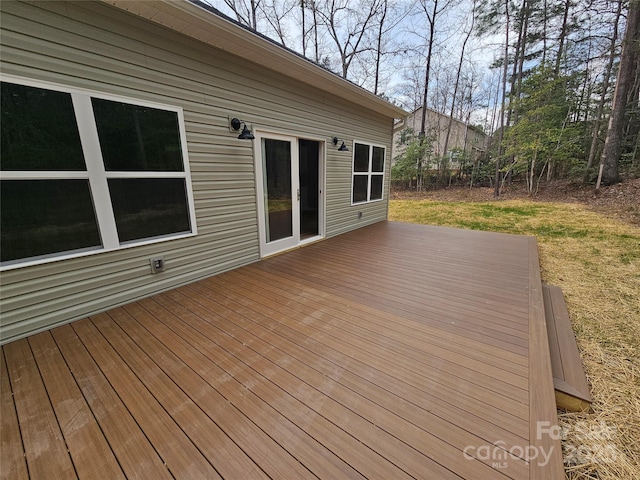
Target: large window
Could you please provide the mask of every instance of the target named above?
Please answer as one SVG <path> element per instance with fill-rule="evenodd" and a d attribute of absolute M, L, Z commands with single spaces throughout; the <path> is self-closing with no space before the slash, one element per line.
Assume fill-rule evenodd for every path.
<path fill-rule="evenodd" d="M 110 250 L 194 234 L 195 224 L 181 109 L 114 98 L 26 81 L 3 80 L 0 84 L 1 122 L 0 248 L 2 267 L 34 263 L 87 252 Z"/>
<path fill-rule="evenodd" d="M 369 202 L 383 199 L 384 168 L 385 158 L 385 148 L 356 142 L 354 144 L 354 151 L 352 177 L 352 204 Z"/>

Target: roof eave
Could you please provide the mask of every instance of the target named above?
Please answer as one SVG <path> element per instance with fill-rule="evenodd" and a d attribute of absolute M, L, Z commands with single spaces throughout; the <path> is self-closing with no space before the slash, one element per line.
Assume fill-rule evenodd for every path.
<path fill-rule="evenodd" d="M 158 0 L 151 2 L 142 2 L 134 0 L 101 0 L 104 2 L 222 50 L 305 83 L 341 99 L 356 103 L 385 116 L 392 118 L 401 118 L 407 115 L 405 111 L 368 91 L 322 68 L 301 56 L 295 54 L 251 31 L 240 27 L 231 21 L 187 0 L 178 1 L 172 0 Z"/>

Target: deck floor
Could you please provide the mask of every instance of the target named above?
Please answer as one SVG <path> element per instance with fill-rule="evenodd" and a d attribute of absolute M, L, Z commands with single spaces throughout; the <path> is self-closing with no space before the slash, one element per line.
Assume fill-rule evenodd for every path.
<path fill-rule="evenodd" d="M 562 478 L 560 443 L 536 432 L 555 423 L 555 408 L 545 329 L 543 309 L 535 242 L 533 238 L 385 222 L 283 254 L 2 346 L 1 479 L 182 478 L 186 479 L 421 478 L 512 479 Z"/>

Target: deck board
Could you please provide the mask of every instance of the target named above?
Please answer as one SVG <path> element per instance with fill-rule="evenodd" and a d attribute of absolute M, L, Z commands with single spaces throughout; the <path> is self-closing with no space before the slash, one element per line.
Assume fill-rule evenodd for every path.
<path fill-rule="evenodd" d="M 297 474 L 297 478 L 310 478 L 310 473 L 301 468 L 301 462 L 311 470 L 330 478 L 359 478 L 357 472 L 343 462 L 328 453 L 327 449 L 277 411 L 274 407 L 245 387 L 238 377 L 243 378 L 244 364 L 226 355 L 225 351 L 200 331 L 213 328 L 203 320 L 164 297 L 142 301 L 140 305 L 127 306 L 126 310 L 148 331 L 139 333 L 139 342 L 145 342 L 146 350 L 155 358 L 163 358 L 162 363 L 179 385 L 183 386 L 189 376 L 198 375 L 204 382 L 198 390 L 198 396 L 194 398 L 211 416 L 217 418 L 221 427 L 232 437 L 263 470 L 273 478 L 288 478 Z M 219 336 L 219 331 L 213 330 L 213 338 Z M 178 315 L 171 314 L 171 309 L 177 309 Z M 133 324 L 128 327 L 129 332 L 133 328 Z M 184 367 L 190 367 L 191 372 Z"/>
<path fill-rule="evenodd" d="M 540 274 L 538 253 L 535 238 L 529 237 L 529 277 L 530 341 L 529 362 L 530 385 L 536 385 L 530 388 L 530 435 L 529 439 L 538 454 L 542 452 L 552 452 L 557 449 L 558 437 L 550 434 L 548 429 L 557 424 L 557 418 L 551 364 L 544 307 L 542 281 Z M 543 480 L 549 478 L 562 478 L 564 471 L 560 462 L 554 462 L 547 465 L 545 469 L 531 469 L 531 480 Z M 548 418 L 543 421 L 539 420 L 544 417 Z"/>
<path fill-rule="evenodd" d="M 282 337 L 291 341 L 282 347 L 290 356 L 295 353 L 294 348 L 298 345 L 302 346 L 300 358 L 308 357 L 310 352 L 315 353 L 317 358 L 326 359 L 333 365 L 329 370 L 337 368 L 342 369 L 336 375 L 341 381 L 346 374 L 343 370 L 351 370 L 374 383 L 378 383 L 386 387 L 390 382 L 393 386 L 390 391 L 400 390 L 404 393 L 410 390 L 416 393 L 410 397 L 414 400 L 427 397 L 447 405 L 443 410 L 450 411 L 452 406 L 449 402 L 453 401 L 479 418 L 492 419 L 498 424 L 511 426 L 516 432 L 520 432 L 526 437 L 526 423 L 524 414 L 519 418 L 505 413 L 490 402 L 483 402 L 473 396 L 460 397 L 457 393 L 460 384 L 437 372 L 433 376 L 429 370 L 420 372 L 415 369 L 399 368 L 396 363 L 388 359 L 366 353 L 360 354 L 351 343 L 345 342 L 343 338 L 323 334 L 308 324 L 309 320 L 305 318 L 304 323 L 296 322 L 285 323 L 282 315 L 268 316 L 254 310 L 241 309 L 237 313 L 229 309 L 233 308 L 238 309 L 236 296 L 231 300 L 225 302 L 225 297 L 210 289 L 209 296 L 217 295 L 219 302 L 215 309 L 226 318 L 232 318 L 260 338 L 269 337 L 274 344 L 282 343 Z M 190 293 L 185 302 L 194 297 Z M 359 381 L 358 388 L 363 389 L 363 384 Z M 494 396 L 489 400 L 497 400 L 500 396 Z M 191 287 L 200 289 L 199 285 Z M 428 409 L 435 408 L 430 404 Z"/>
<path fill-rule="evenodd" d="M 28 477 L 28 473 L 24 451 L 20 434 L 20 430 L 5 362 L 4 354 L 0 356 L 0 430 L 0 478 L 3 480 L 19 479 Z"/>
<path fill-rule="evenodd" d="M 503 305 L 493 311 L 484 301 L 482 311 L 477 311 L 478 301 L 472 304 L 472 299 L 465 297 L 466 301 L 461 303 L 459 298 L 452 298 L 444 292 L 437 292 L 430 290 L 424 282 L 417 284 L 410 279 L 401 278 L 395 279 L 390 278 L 383 273 L 390 268 L 380 267 L 379 269 L 367 268 L 357 274 L 351 270 L 349 274 L 337 264 L 321 267 L 304 265 L 294 266 L 287 263 L 285 267 L 287 271 L 300 277 L 309 277 L 308 268 L 314 269 L 313 282 L 335 289 L 343 290 L 348 286 L 354 296 L 360 300 L 368 298 L 373 294 L 370 286 L 373 281 L 379 287 L 375 294 L 375 301 L 379 303 L 384 300 L 388 305 L 414 312 L 432 312 L 441 313 L 444 308 L 448 317 L 455 321 L 479 325 L 485 328 L 493 328 L 496 333 L 505 332 L 513 336 L 526 337 L 526 322 L 514 322 L 513 312 L 505 313 Z"/>
<path fill-rule="evenodd" d="M 120 355 L 128 353 L 118 354 L 89 319 L 74 322 L 73 329 L 97 363 L 112 386 L 129 410 L 165 463 L 169 471 L 174 475 L 184 476 L 188 478 L 221 478 L 216 470 L 196 447 L 192 441 L 148 389 L 145 380 L 158 373 L 156 369 L 150 370 L 144 378 L 137 377 L 135 373 L 124 361 Z"/>
<path fill-rule="evenodd" d="M 299 283 L 283 277 L 272 274 L 252 265 L 245 270 L 246 274 L 233 271 L 226 274 L 226 279 L 235 278 L 254 288 L 260 287 L 271 294 L 283 297 L 283 303 L 295 302 L 312 311 L 311 315 L 318 318 L 339 318 L 341 323 L 350 322 L 376 333 L 377 329 L 384 328 L 392 321 L 394 329 L 389 329 L 386 335 L 397 339 L 410 345 L 418 344 L 420 348 L 424 347 L 424 342 L 430 343 L 433 348 L 444 348 L 451 353 L 460 353 L 477 361 L 499 367 L 504 370 L 526 376 L 527 357 L 489 347 L 483 343 L 475 341 L 428 326 L 408 321 L 401 317 L 388 314 L 361 304 L 347 304 L 336 302 L 334 297 L 317 288 L 301 289 Z"/>
<path fill-rule="evenodd" d="M 418 362 L 423 356 L 426 363 L 445 358 L 455 366 L 459 366 L 474 372 L 472 376 L 476 383 L 484 384 L 492 379 L 499 379 L 513 387 L 502 393 L 506 395 L 515 395 L 514 390 L 527 388 L 525 368 L 518 369 L 512 374 L 500 365 L 485 362 L 486 356 L 471 358 L 464 352 L 453 352 L 451 345 L 443 346 L 432 344 L 427 352 L 423 342 L 429 338 L 415 338 L 416 333 L 413 329 L 410 335 L 402 335 L 398 329 L 390 330 L 382 340 L 384 345 L 375 344 L 381 339 L 371 314 L 364 318 L 336 311 L 331 306 L 337 304 L 335 300 L 324 303 L 309 301 L 300 301 L 301 295 L 288 294 L 288 288 L 296 285 L 290 282 L 279 286 L 274 286 L 276 279 L 272 274 L 268 282 L 257 283 L 251 280 L 256 274 L 256 270 L 250 270 L 249 278 L 242 277 L 232 272 L 224 277 L 211 281 L 218 281 L 217 285 L 233 285 L 230 290 L 241 295 L 247 284 L 252 285 L 252 292 L 256 292 L 261 288 L 261 299 L 255 298 L 251 300 L 285 315 L 296 317 L 302 316 L 315 319 L 331 328 L 335 328 L 338 334 L 346 333 L 365 343 L 373 343 L 377 348 L 381 347 L 391 350 L 394 355 L 401 355 L 411 358 L 413 363 Z M 314 298 L 317 291 L 312 290 Z M 442 370 L 447 372 L 445 365 Z M 383 325 L 377 324 L 378 328 Z"/>
<path fill-rule="evenodd" d="M 82 478 L 320 478 L 426 478 L 505 479 L 562 478 L 560 445 L 554 438 L 538 438 L 537 421 L 555 422 L 548 344 L 539 334 L 545 326 L 535 240 L 525 237 L 383 222 L 151 297 L 3 346 L 2 382 L 3 444 L 2 461 L 12 467 L 12 478 L 39 478 L 29 462 L 39 421 L 48 423 L 53 451 L 48 460 Z M 551 465 L 543 465 L 527 455 L 527 446 L 552 449 Z M 36 421 L 29 414 L 35 410 L 45 413 Z"/>
<path fill-rule="evenodd" d="M 101 475 L 108 476 L 115 480 L 125 478 L 123 473 L 112 451 L 65 362 L 50 333 L 45 332 L 30 337 L 29 342 L 46 388 L 56 416 L 70 453 L 79 479 L 91 480 Z"/>
<path fill-rule="evenodd" d="M 379 454 L 398 442 L 372 423 L 367 422 L 357 415 L 350 415 L 342 404 L 331 396 L 325 396 L 308 384 L 310 378 L 297 376 L 260 354 L 259 337 L 249 338 L 242 328 L 231 322 L 225 324 L 225 318 L 231 318 L 240 323 L 241 314 L 233 315 L 233 311 L 222 311 L 224 314 L 217 319 L 215 326 L 201 325 L 200 327 L 223 348 L 245 365 L 233 374 L 244 374 L 247 367 L 251 368 L 259 381 L 246 378 L 243 383 L 251 390 L 261 387 L 268 388 L 270 383 L 274 384 L 280 393 L 276 397 L 276 403 L 268 402 L 284 415 L 293 415 L 292 421 L 297 424 L 301 422 L 308 423 L 308 419 L 314 419 L 310 426 L 320 423 L 323 428 L 342 438 L 343 424 L 355 430 L 356 434 L 345 432 L 359 441 L 349 443 L 353 451 L 345 450 L 343 455 L 359 454 L 358 458 L 350 457 L 350 463 L 367 472 L 365 476 L 382 475 L 387 478 L 401 478 L 408 475 L 393 467 L 394 462 L 371 456 L 369 450 Z M 426 472 L 433 461 L 420 455 L 414 450 L 406 449 L 402 450 L 392 449 L 391 454 L 400 456 L 405 470 L 420 469 Z M 204 316 L 209 316 L 209 311 L 220 311 L 221 305 L 213 305 L 204 298 L 191 294 L 180 302 L 184 310 L 192 310 Z M 216 330 L 223 324 L 226 335 L 216 335 Z M 282 360 L 299 375 L 289 358 Z M 285 352 L 275 350 L 273 346 L 267 344 L 266 348 L 274 350 L 279 355 L 286 356 Z M 434 471 L 442 475 L 446 475 L 437 465 L 433 465 Z M 179 300 L 175 292 L 172 292 L 172 298 Z M 374 443 L 375 449 L 366 443 Z"/>
<path fill-rule="evenodd" d="M 329 420 L 336 425 L 349 425 L 349 433 L 377 452 L 386 454 L 390 461 L 404 465 L 408 472 L 414 476 L 420 473 L 443 476 L 444 472 L 441 467 L 430 470 L 430 458 L 418 456 L 410 449 L 388 451 L 388 445 L 395 445 L 395 439 L 404 440 L 407 445 L 416 445 L 419 437 L 421 447 L 430 451 L 435 460 L 440 460 L 436 449 L 442 449 L 441 455 L 454 454 L 456 450 L 431 438 L 433 430 L 445 433 L 447 427 L 439 426 L 436 422 L 430 423 L 430 432 L 418 432 L 415 425 L 392 413 L 383 409 L 369 398 L 370 392 L 359 386 L 359 390 L 350 390 L 335 382 L 327 383 L 324 375 L 282 351 L 278 351 L 273 348 L 279 343 L 264 342 L 258 335 L 252 336 L 239 329 L 234 335 L 241 344 L 246 345 L 269 361 L 263 374 L 302 403 L 311 407 L 316 413 Z M 456 429 L 449 426 L 448 441 L 456 442 Z M 217 308 L 213 305 L 204 303 L 206 299 L 197 299 L 209 308 Z M 482 467 L 474 466 L 471 461 L 467 466 L 482 471 Z M 258 356 L 255 362 L 262 366 L 265 362 Z M 251 312 L 245 311 L 246 316 L 253 316 Z M 295 379 L 304 379 L 303 384 Z M 466 436 L 466 442 L 472 441 Z M 190 301 L 195 297 L 189 295 Z"/>
<path fill-rule="evenodd" d="M 92 322 L 109 343 L 119 352 L 122 358 L 176 423 L 181 427 L 197 448 L 206 458 L 215 460 L 215 467 L 221 476 L 234 474 L 246 478 L 268 478 L 203 410 L 201 405 L 206 399 L 198 398 L 193 402 L 185 401 L 184 391 L 198 392 L 200 385 L 199 379 L 190 382 L 185 379 L 184 390 L 177 386 L 169 376 L 158 371 L 157 366 L 144 352 L 141 346 L 136 344 L 140 337 L 130 337 L 122 328 L 122 321 L 128 326 L 133 324 L 118 308 L 109 315 L 103 314 L 92 318 Z"/>
<path fill-rule="evenodd" d="M 446 464 L 447 455 L 451 457 L 468 445 L 482 445 L 482 439 L 474 438 L 460 428 L 455 426 L 424 410 L 414 409 L 408 404 L 401 415 L 394 414 L 395 406 L 400 398 L 389 398 L 366 382 L 360 381 L 356 388 L 348 389 L 339 382 L 327 384 L 325 376 L 316 370 L 315 365 L 309 365 L 292 357 L 289 353 L 283 358 L 282 353 L 274 354 L 273 346 L 279 346 L 278 339 L 268 342 L 263 341 L 261 333 L 252 336 L 239 332 L 238 340 L 261 352 L 278 365 L 283 364 L 295 377 L 304 379 L 306 383 L 373 424 L 382 428 L 394 437 L 405 441 L 407 445 L 419 445 L 423 453 L 428 452 L 436 460 Z M 354 421 L 346 411 L 337 412 L 342 409 L 320 396 L 320 403 L 316 402 L 315 411 L 339 424 L 349 423 L 353 427 Z M 472 471 L 482 472 L 484 467 L 471 463 L 463 465 L 470 469 L 466 471 L 461 469 L 455 473 L 468 477 Z M 270 317 L 287 318 L 275 309 L 262 311 Z M 370 434 L 382 440 L 382 445 L 386 445 L 385 434 L 379 431 L 374 431 Z M 420 471 L 426 473 L 426 461 L 422 458 L 418 463 Z M 352 435 L 362 438 L 369 438 L 368 433 L 356 431 Z M 357 349 L 357 342 L 346 338 L 342 340 Z M 241 293 L 238 291 L 230 290 L 236 303 Z M 309 406 L 315 403 L 305 397 L 302 401 Z M 393 365 L 389 356 L 385 356 L 382 360 Z M 245 311 L 245 317 L 255 316 L 252 312 Z M 280 388 L 289 388 L 289 382 L 284 382 Z M 288 321 L 295 321 L 296 316 L 289 316 Z M 370 351 L 363 355 L 372 356 L 374 352 Z M 258 306 L 254 312 L 261 314 Z M 416 375 L 418 370 L 413 370 L 411 375 Z M 251 303 L 257 305 L 255 298 Z M 386 403 L 386 410 L 381 404 Z M 372 441 L 364 439 L 365 443 Z M 450 444 L 454 449 L 444 444 Z M 376 451 L 381 451 L 378 445 Z M 253 298 L 254 294 L 246 297 Z"/>
<path fill-rule="evenodd" d="M 561 287 L 544 284 L 543 289 L 545 314 L 547 322 L 547 329 L 554 385 L 556 392 L 556 404 L 561 408 L 572 411 L 589 411 L 591 402 L 591 397 L 589 387 L 582 364 L 582 360 L 578 348 Z"/>
<path fill-rule="evenodd" d="M 103 433 L 127 478 L 141 478 L 166 479 L 172 478 L 165 466 L 164 461 L 153 447 L 142 430 L 111 386 L 72 328 L 68 325 L 54 329 L 51 333 L 87 402 L 100 426 Z"/>
<path fill-rule="evenodd" d="M 315 321 L 303 311 L 280 305 L 274 295 L 267 297 L 253 292 L 249 293 L 239 285 L 230 287 L 227 283 L 226 287 L 235 301 L 250 310 L 244 310 L 245 316 L 261 315 L 265 318 L 276 318 L 285 319 L 285 325 L 298 318 L 304 318 L 305 325 L 299 327 L 308 337 L 321 339 L 325 344 L 332 344 L 368 365 L 389 365 L 392 369 L 406 371 L 409 377 L 424 377 L 429 365 L 439 364 L 438 379 L 442 385 L 457 388 L 466 383 L 471 383 L 478 388 L 478 398 L 482 398 L 487 404 L 494 405 L 500 402 L 505 395 L 490 388 L 511 381 L 520 383 L 522 378 L 505 372 L 505 380 L 493 379 L 476 371 L 476 364 L 472 368 L 454 364 L 449 355 L 444 358 L 429 353 L 408 348 L 404 343 L 399 345 L 386 337 L 378 337 L 372 341 L 367 340 L 344 329 L 344 318 L 335 319 L 334 325 L 329 324 L 326 319 Z M 509 395 L 518 396 L 518 387 L 510 384 L 504 391 L 510 390 Z M 524 395 L 517 398 L 521 401 L 527 401 Z M 226 281 L 222 279 L 212 279 L 211 282 Z M 459 360 L 460 356 L 455 359 L 463 363 L 472 363 Z M 218 282 L 217 287 L 223 288 Z"/>
<path fill-rule="evenodd" d="M 25 338 L 8 344 L 4 348 L 7 359 L 7 368 L 12 390 L 14 394 L 14 400 L 30 477 L 34 479 L 73 479 L 77 477 L 61 431 L 50 402 L 28 342 Z"/>

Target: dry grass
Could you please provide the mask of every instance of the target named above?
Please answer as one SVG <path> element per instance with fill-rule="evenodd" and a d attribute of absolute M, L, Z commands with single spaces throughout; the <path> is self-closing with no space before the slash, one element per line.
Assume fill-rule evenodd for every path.
<path fill-rule="evenodd" d="M 572 480 L 583 479 L 640 480 L 640 228 L 589 210 L 580 204 L 548 203 L 519 200 L 480 203 L 442 202 L 423 200 L 391 200 L 389 218 L 394 220 L 537 236 L 540 253 L 542 277 L 548 283 L 560 286 L 564 292 L 586 373 L 592 389 L 593 412 L 582 414 L 559 412 L 559 421 L 564 433 L 563 446 L 566 476 Z"/>

